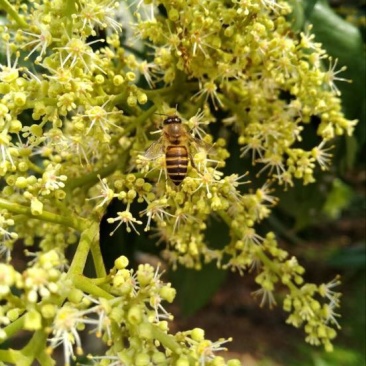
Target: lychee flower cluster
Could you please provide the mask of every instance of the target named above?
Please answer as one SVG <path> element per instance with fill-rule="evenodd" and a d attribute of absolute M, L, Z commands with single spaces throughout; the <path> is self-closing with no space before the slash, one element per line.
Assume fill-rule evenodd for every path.
<path fill-rule="evenodd" d="M 351 135 L 356 122 L 347 120 L 342 113 L 337 82 L 343 80 L 338 73 L 344 69 L 327 55 L 311 33 L 311 25 L 299 34 L 293 32 L 288 18 L 292 10 L 287 2 L 259 0 L 214 1 L 178 0 L 118 1 L 110 0 L 35 0 L 27 2 L 0 0 L 0 7 L 6 11 L 8 21 L 0 26 L 0 100 L 0 253 L 5 261 L 0 266 L 0 340 L 12 339 L 22 328 L 35 333 L 25 348 L 0 354 L 0 361 L 28 365 L 36 358 L 42 365 L 52 365 L 52 349 L 62 345 L 66 364 L 84 351 L 80 333 L 90 326 L 108 348 L 104 356 L 90 355 L 96 364 L 155 365 L 238 365 L 236 360 L 226 362 L 215 354 L 226 341 L 213 342 L 205 339 L 203 331 L 196 329 L 171 336 L 167 322 L 172 319 L 160 303 L 173 300 L 176 291 L 160 280 L 160 274 L 147 265 L 133 271 L 126 268 L 125 259 L 119 259 L 110 273 L 106 273 L 99 247 L 99 224 L 110 202 L 118 199 L 123 208 L 108 220 L 111 236 L 118 229 L 132 234 L 154 230 L 157 244 L 163 245 L 162 256 L 169 265 L 200 269 L 203 263 L 215 262 L 218 267 L 242 273 L 255 267 L 259 270 L 256 280 L 263 302 L 275 303 L 276 286 L 286 286 L 288 293 L 283 305 L 291 325 L 304 327 L 308 342 L 330 350 L 339 325 L 336 319 L 340 295 L 331 289 L 339 280 L 319 285 L 304 283 L 304 268 L 279 246 L 273 233 L 259 234 L 255 226 L 268 217 L 278 200 L 273 196 L 271 187 L 276 184 L 291 189 L 296 179 L 307 185 L 315 181 L 315 171 L 329 168 L 332 139 L 343 134 Z M 164 143 L 158 157 L 150 159 L 143 153 L 154 140 L 154 132 L 164 139 L 161 115 L 180 115 L 187 144 L 189 165 L 187 175 L 179 186 L 173 185 L 165 168 Z M 249 156 L 252 165 L 260 166 L 258 175 L 266 181 L 262 187 L 254 187 L 245 168 L 225 174 L 222 170 L 230 156 L 225 137 L 237 138 L 242 158 Z M 229 228 L 230 240 L 213 249 L 205 239 L 208 220 L 214 214 Z M 23 273 L 11 264 L 13 246 L 17 241 L 37 249 Z M 301 147 L 304 128 L 314 120 L 318 121 L 313 146 Z M 96 277 L 90 278 L 83 275 L 88 252 L 92 254 Z M 64 253 L 69 246 L 75 246 L 75 254 L 69 263 Z M 138 216 L 131 208 L 137 203 L 145 205 Z M 211 136 L 210 126 L 219 130 L 222 137 Z"/>

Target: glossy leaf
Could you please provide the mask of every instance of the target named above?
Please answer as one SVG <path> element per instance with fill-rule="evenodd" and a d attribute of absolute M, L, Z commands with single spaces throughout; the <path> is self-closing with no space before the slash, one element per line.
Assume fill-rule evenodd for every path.
<path fill-rule="evenodd" d="M 341 90 L 344 112 L 348 118 L 363 118 L 362 111 L 364 110 L 365 98 L 365 78 L 366 72 L 364 47 L 361 35 L 358 29 L 353 25 L 340 17 L 329 7 L 325 1 L 318 1 L 315 5 L 308 21 L 313 24 L 313 32 L 316 36 L 316 41 L 322 42 L 323 46 L 332 57 L 338 59 L 337 71 L 343 66 L 347 66 L 347 70 L 336 76 L 352 80 L 352 83 L 342 82 L 337 82 L 337 87 Z"/>
<path fill-rule="evenodd" d="M 223 270 L 219 270 L 214 263 L 204 266 L 198 271 L 179 267 L 177 270 L 170 273 L 170 278 L 173 282 L 173 286 L 177 289 L 177 301 L 181 309 L 183 315 L 186 316 L 193 314 L 205 305 L 212 297 L 222 284 L 226 277 L 227 273 Z M 213 220 L 206 233 L 206 240 L 210 243 L 210 247 L 213 248 L 222 247 L 229 239 L 227 226 L 220 221 Z"/>

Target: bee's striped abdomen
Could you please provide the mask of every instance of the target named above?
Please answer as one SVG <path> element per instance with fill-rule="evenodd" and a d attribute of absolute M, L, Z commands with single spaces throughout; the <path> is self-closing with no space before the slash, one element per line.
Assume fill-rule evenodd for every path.
<path fill-rule="evenodd" d="M 168 146 L 166 150 L 166 165 L 167 173 L 169 177 L 175 185 L 179 185 L 187 175 L 188 159 L 188 152 L 185 146 Z"/>

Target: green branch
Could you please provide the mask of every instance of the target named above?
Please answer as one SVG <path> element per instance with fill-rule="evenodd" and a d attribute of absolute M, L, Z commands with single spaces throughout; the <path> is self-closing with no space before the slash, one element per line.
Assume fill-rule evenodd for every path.
<path fill-rule="evenodd" d="M 7 364 L 13 364 L 19 366 L 30 366 L 34 360 L 22 355 L 21 351 L 10 349 L 6 349 L 8 350 L 0 350 L 0 361 L 2 361 L 6 363 Z"/>
<path fill-rule="evenodd" d="M 31 339 L 27 344 L 21 351 L 23 355 L 29 357 L 29 358 L 34 357 L 41 353 L 44 349 L 48 335 L 43 329 L 42 329 L 35 332 L 34 333 Z"/>
<path fill-rule="evenodd" d="M 18 333 L 19 331 L 23 329 L 24 325 L 24 315 L 23 315 L 5 327 L 3 329 L 7 336 L 7 339 L 11 338 L 14 334 Z M 1 356 L 0 359 L 1 360 L 2 360 Z"/>
<path fill-rule="evenodd" d="M 85 265 L 89 252 L 91 246 L 93 241 L 99 237 L 99 223 L 93 221 L 90 226 L 81 233 L 80 239 L 74 256 L 67 275 L 69 278 L 83 273 Z"/>
<path fill-rule="evenodd" d="M 95 185 L 99 181 L 99 177 L 102 178 L 106 177 L 110 175 L 117 170 L 118 166 L 125 161 L 127 157 L 124 153 L 120 158 L 116 160 L 107 166 L 100 169 L 94 172 L 87 174 L 73 180 L 69 180 L 66 184 L 66 190 L 71 191 L 78 187 L 82 187 L 87 189 Z"/>
<path fill-rule="evenodd" d="M 281 268 L 278 264 L 273 262 L 264 252 L 262 247 L 261 246 L 257 246 L 257 251 L 256 249 L 255 254 L 259 260 L 263 263 L 265 267 L 269 269 L 281 279 L 283 273 L 281 273 Z M 223 211 L 220 211 L 219 214 L 220 216 L 226 224 L 230 227 L 231 221 L 231 219 L 227 213 Z M 287 281 L 285 285 L 292 291 L 298 291 L 298 287 L 293 283 L 291 281 Z M 238 238 L 241 238 L 241 234 L 239 230 L 232 228 L 234 232 Z"/>
<path fill-rule="evenodd" d="M 5 209 L 11 213 L 25 215 L 31 218 L 37 219 L 42 221 L 54 223 L 73 228 L 80 231 L 84 228 L 85 223 L 84 219 L 74 217 L 71 213 L 67 216 L 63 216 L 46 211 L 44 211 L 38 215 L 33 214 L 30 207 L 12 202 L 4 199 L 0 197 L 0 208 Z"/>
<path fill-rule="evenodd" d="M 106 277 L 107 273 L 106 272 L 100 247 L 99 238 L 100 238 L 99 233 L 99 227 L 98 229 L 98 233 L 97 235 L 92 242 L 90 246 L 90 248 L 94 264 L 94 267 L 96 272 L 96 276 L 100 278 Z"/>
<path fill-rule="evenodd" d="M 114 298 L 114 296 L 112 295 L 93 283 L 90 279 L 84 276 L 80 275 L 76 275 L 72 277 L 73 285 L 74 283 L 75 287 L 84 292 L 92 295 L 96 297 L 96 298 L 101 297 L 110 300 Z"/>
<path fill-rule="evenodd" d="M 72 35 L 73 25 L 73 20 L 72 16 L 75 12 L 76 14 L 76 9 L 75 0 L 68 0 L 64 1 L 64 13 L 67 19 L 67 31 L 70 37 Z"/>
<path fill-rule="evenodd" d="M 28 25 L 25 20 L 21 17 L 18 11 L 14 9 L 14 7 L 6 0 L 0 0 L 0 9 L 3 9 L 5 13 L 6 13 L 22 28 L 26 28 L 29 26 Z"/>

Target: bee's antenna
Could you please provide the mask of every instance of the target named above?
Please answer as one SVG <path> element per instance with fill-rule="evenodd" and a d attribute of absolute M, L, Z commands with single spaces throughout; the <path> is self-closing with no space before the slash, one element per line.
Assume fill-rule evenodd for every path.
<path fill-rule="evenodd" d="M 154 114 L 162 116 L 164 116 L 168 117 L 168 115 L 166 114 L 157 113 L 155 112 Z"/>
<path fill-rule="evenodd" d="M 169 114 L 159 113 L 155 112 L 154 114 L 162 116 L 168 117 L 172 116 Z M 176 104 L 175 109 L 175 115 L 178 115 L 178 111 L 177 107 L 178 109 L 178 104 Z"/>

